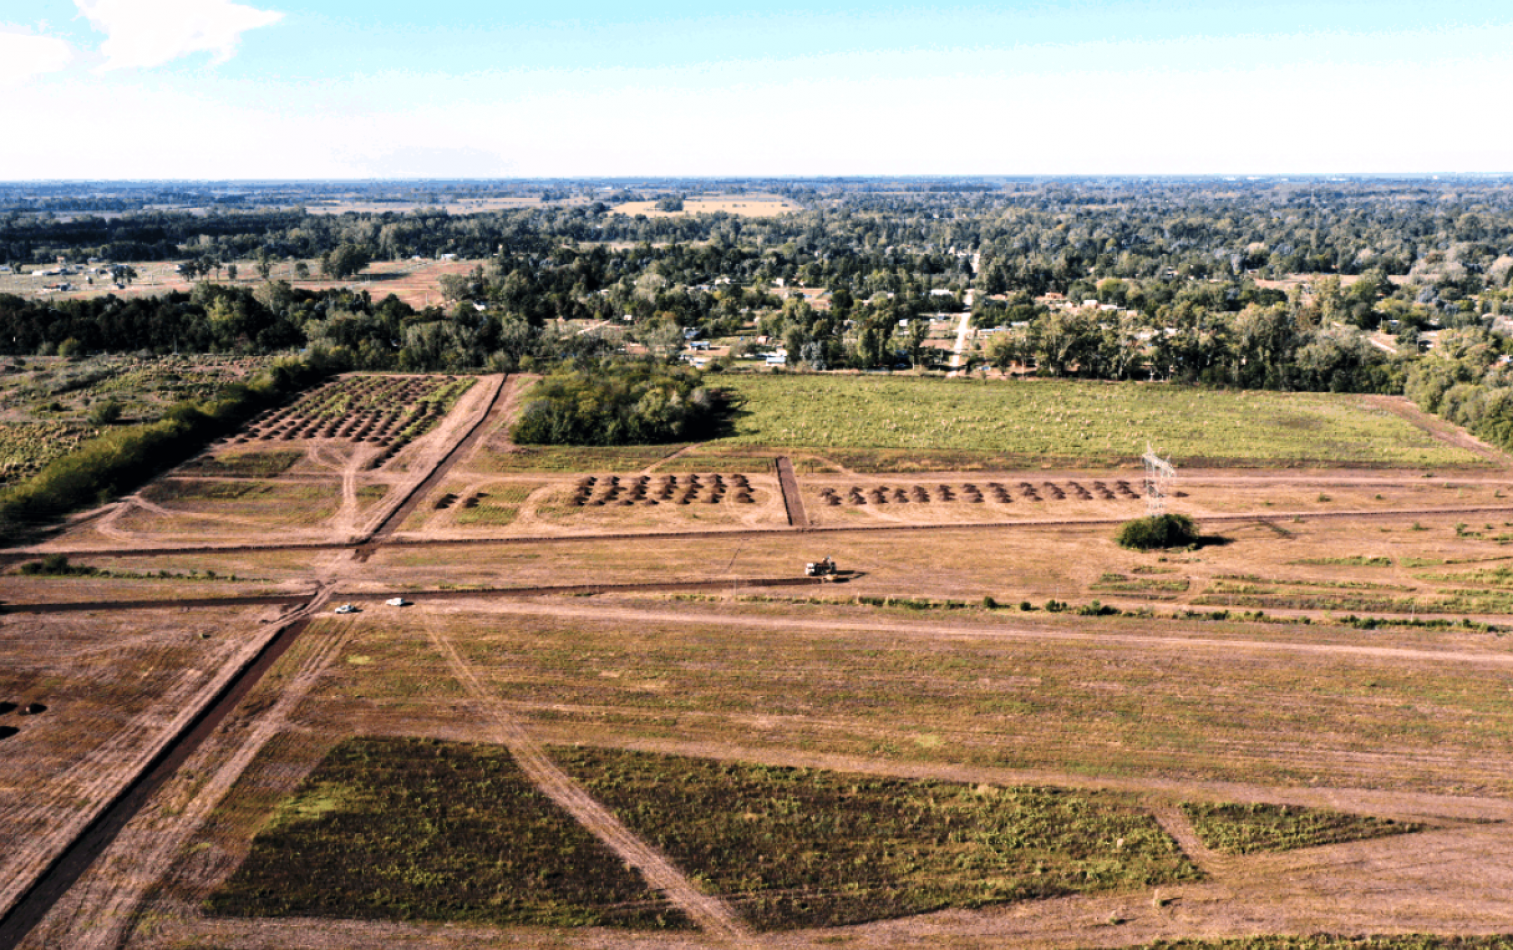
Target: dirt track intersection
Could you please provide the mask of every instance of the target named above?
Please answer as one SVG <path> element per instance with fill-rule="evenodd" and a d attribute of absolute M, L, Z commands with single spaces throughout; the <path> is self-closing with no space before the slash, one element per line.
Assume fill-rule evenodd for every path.
<path fill-rule="evenodd" d="M 21 946 L 731 946 L 1071 946 L 1139 944 L 1156 938 L 1309 932 L 1473 934 L 1510 931 L 1513 671 L 1506 621 L 1513 482 L 1505 461 L 1453 471 L 1185 471 L 1173 505 L 1224 539 L 1190 552 L 1136 555 L 1112 544 L 1110 525 L 1144 512 L 1139 470 L 863 474 L 816 466 L 785 488 L 780 455 L 671 447 L 611 465 L 604 454 L 564 468 L 520 465 L 506 428 L 528 379 L 480 378 L 442 417 L 375 468 L 389 447 L 357 441 L 339 426 L 226 444 L 40 546 L 110 572 L 92 577 L 0 577 L 0 598 L 13 604 L 91 602 L 91 612 L 5 616 L 0 629 L 17 659 L 8 689 L 49 709 L 5 741 L 8 826 L 20 842 L 3 859 L 6 907 L 263 646 L 301 616 L 316 617 L 94 858 Z M 583 789 L 552 749 L 577 746 L 978 785 L 1118 790 L 1155 818 L 1203 879 L 958 909 L 839 927 L 761 931 L 742 916 L 739 895 L 715 892 Z M 505 747 L 533 784 L 695 922 L 692 930 L 498 926 L 402 920 L 214 916 L 201 907 L 235 872 L 272 814 L 346 737 L 404 737 Z M 1427 825 L 1413 834 L 1267 854 L 1221 855 L 1205 847 L 1177 806 L 1181 801 L 1240 801 L 1324 808 Z M 845 582 L 780 587 L 822 554 L 841 563 Z M 1046 602 L 1095 602 L 1120 608 L 1118 617 L 1045 611 Z M 1330 621 L 1348 613 L 1413 622 L 1365 629 Z M 219 598 L 221 607 L 176 607 L 186 597 Z M 122 601 L 163 601 L 162 608 L 109 609 Z M 234 604 L 251 597 L 292 597 L 292 604 Z"/>

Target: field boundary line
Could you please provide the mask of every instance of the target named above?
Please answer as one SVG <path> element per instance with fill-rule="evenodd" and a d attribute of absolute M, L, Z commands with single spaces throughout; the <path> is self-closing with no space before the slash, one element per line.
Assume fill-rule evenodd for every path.
<path fill-rule="evenodd" d="M 648 884 L 663 894 L 690 917 L 704 932 L 728 945 L 743 947 L 756 945 L 750 931 L 725 902 L 698 889 L 676 865 L 635 834 L 548 756 L 519 720 L 492 695 L 447 637 L 437 631 L 429 615 L 425 626 L 433 645 L 445 658 L 454 675 L 494 723 L 499 741 L 507 747 L 529 780 L 550 799 L 569 813 L 577 822 L 643 875 Z"/>
<path fill-rule="evenodd" d="M 106 950 L 122 945 L 137 922 L 143 900 L 268 741 L 278 733 L 344 644 L 351 625 L 344 625 L 306 658 L 268 709 L 250 721 L 218 768 L 213 757 L 224 747 L 202 742 L 248 697 L 263 678 L 300 637 L 331 595 L 327 586 L 316 594 L 294 622 L 281 628 L 276 655 L 266 653 L 246 669 L 234 692 L 220 698 L 211 711 L 221 715 L 174 765 L 125 818 L 117 833 L 80 877 L 82 885 L 68 890 L 31 938 L 47 946 L 67 946 L 76 950 Z M 192 793 L 182 808 L 163 818 L 162 805 L 170 790 Z"/>
<path fill-rule="evenodd" d="M 452 600 L 478 598 L 491 599 L 496 598 L 587 595 L 611 593 L 650 593 L 758 588 L 815 586 L 832 582 L 829 578 L 800 576 L 776 578 L 736 578 L 720 580 L 574 585 L 512 588 L 491 588 L 444 590 L 342 591 L 333 593 L 333 598 L 348 600 L 386 599 L 401 597 L 417 601 Z"/>
<path fill-rule="evenodd" d="M 258 595 L 178 599 L 35 603 L 28 604 L 14 603 L 0 605 L 0 614 L 50 614 L 71 612 L 162 609 L 262 606 L 288 606 L 308 603 L 314 594 L 297 595 Z"/>

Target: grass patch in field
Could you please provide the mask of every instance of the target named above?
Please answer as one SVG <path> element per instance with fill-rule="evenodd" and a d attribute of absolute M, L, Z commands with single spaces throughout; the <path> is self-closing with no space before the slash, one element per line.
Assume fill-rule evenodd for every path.
<path fill-rule="evenodd" d="M 1271 586 L 1296 587 L 1311 587 L 1350 590 L 1410 591 L 1414 589 L 1409 586 L 1358 581 L 1336 581 L 1286 578 L 1266 578 L 1250 574 L 1219 574 L 1211 589 L 1218 590 L 1224 582 L 1238 582 Z"/>
<path fill-rule="evenodd" d="M 1183 802 L 1181 808 L 1193 824 L 1195 831 L 1206 846 L 1221 853 L 1239 855 L 1266 852 L 1277 852 L 1416 832 L 1422 829 L 1422 825 L 1339 812 L 1335 810 L 1287 805 Z"/>
<path fill-rule="evenodd" d="M 1173 594 L 1185 592 L 1190 588 L 1190 581 L 1185 578 L 1159 579 L 1144 577 L 1133 577 L 1106 571 L 1095 584 L 1089 586 L 1089 591 L 1104 592 L 1153 594 Z"/>
<path fill-rule="evenodd" d="M 457 525 L 500 527 L 513 523 L 519 513 L 519 507 L 537 489 L 544 483 L 529 483 L 531 484 L 491 486 L 488 490 L 469 495 L 459 501 L 454 520 Z"/>
<path fill-rule="evenodd" d="M 73 451 L 98 433 L 98 429 L 75 423 L 55 422 L 0 422 L 0 485 L 20 481 L 42 470 L 48 463 Z"/>
<path fill-rule="evenodd" d="M 845 925 L 957 907 L 971 907 L 1050 896 L 1146 887 L 1198 878 L 1198 872 L 1152 818 L 1115 794 L 1038 788 L 1002 788 L 755 765 L 609 749 L 559 748 L 552 754 L 637 832 L 738 908 L 755 926 L 770 930 Z"/>
<path fill-rule="evenodd" d="M 754 473 L 771 474 L 774 470 L 774 458 L 769 456 L 706 454 L 684 454 L 657 465 L 656 471 L 670 473 L 700 473 L 709 472 L 732 473 Z"/>
<path fill-rule="evenodd" d="M 519 512 L 518 506 L 505 506 L 489 504 L 481 504 L 475 507 L 463 509 L 457 513 L 455 521 L 458 525 L 502 527 L 513 523 Z"/>
<path fill-rule="evenodd" d="M 1055 467 L 1075 467 L 1091 463 L 1113 466 L 1122 460 L 1116 456 L 1101 458 L 1055 456 L 988 452 L 920 450 L 832 448 L 826 450 L 828 457 L 846 469 L 861 474 L 906 474 L 918 472 L 963 472 L 1011 470 L 1044 465 Z"/>
<path fill-rule="evenodd" d="M 1419 574 L 1419 578 L 1428 581 L 1444 582 L 1504 590 L 1513 589 L 1513 566 L 1504 565 L 1496 568 L 1455 573 Z"/>
<path fill-rule="evenodd" d="M 305 455 L 304 450 L 253 451 L 234 455 L 209 456 L 193 461 L 180 469 L 181 473 L 210 476 L 261 478 L 271 478 L 285 472 Z"/>
<path fill-rule="evenodd" d="M 687 926 L 682 914 L 653 892 L 610 851 L 536 790 L 503 748 L 415 739 L 365 739 L 348 739 L 331 752 L 294 795 L 280 804 L 254 840 L 248 857 L 226 883 L 204 903 L 207 912 L 227 916 L 426 920 L 513 925 L 661 928 Z"/>
<path fill-rule="evenodd" d="M 1351 395 L 1208 390 L 1164 384 L 1045 381 L 993 384 L 954 380 L 792 375 L 729 375 L 719 382 L 745 401 L 733 422 L 734 433 L 716 445 L 802 446 L 817 449 L 908 449 L 892 463 L 957 468 L 972 458 L 951 453 L 986 453 L 1006 457 L 1130 462 L 1138 459 L 1148 441 L 1181 464 L 1288 464 L 1325 466 L 1482 467 L 1489 463 L 1469 451 L 1445 444 L 1393 414 Z M 844 453 L 825 451 L 832 458 L 856 470 Z"/>
<path fill-rule="evenodd" d="M 199 481 L 172 479 L 165 479 L 150 486 L 142 491 L 142 496 L 155 503 L 208 500 L 221 501 L 271 495 L 274 491 L 273 486 L 244 482 Z"/>
<path fill-rule="evenodd" d="M 1287 563 L 1298 565 L 1325 566 L 1329 565 L 1352 566 L 1387 567 L 1393 566 L 1393 559 L 1383 556 L 1350 556 L 1346 557 L 1318 557 L 1298 559 Z"/>
<path fill-rule="evenodd" d="M 480 452 L 474 465 L 480 470 L 488 472 L 619 472 L 638 471 L 648 468 L 677 451 L 679 446 L 656 445 L 651 446 L 581 447 L 553 446 L 520 446 L 509 452 Z"/>

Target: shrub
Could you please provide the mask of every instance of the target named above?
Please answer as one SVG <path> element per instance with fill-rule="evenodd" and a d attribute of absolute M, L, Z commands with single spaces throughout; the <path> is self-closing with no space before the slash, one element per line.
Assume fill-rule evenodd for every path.
<path fill-rule="evenodd" d="M 115 400 L 111 399 L 95 405 L 90 411 L 89 420 L 96 425 L 110 425 L 116 423 L 120 419 L 122 412 L 121 404 Z"/>
<path fill-rule="evenodd" d="M 1200 537 L 1195 523 L 1187 516 L 1170 513 L 1136 519 L 1123 524 L 1116 535 L 1116 542 L 1122 547 L 1139 550 L 1161 549 L 1187 546 L 1197 543 Z"/>

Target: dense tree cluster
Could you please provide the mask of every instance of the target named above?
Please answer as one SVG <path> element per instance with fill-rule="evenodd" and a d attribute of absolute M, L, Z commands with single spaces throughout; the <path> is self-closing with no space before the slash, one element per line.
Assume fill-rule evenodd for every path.
<path fill-rule="evenodd" d="M 700 439 L 712 435 L 724 403 L 703 386 L 701 374 L 695 371 L 643 361 L 627 362 L 602 363 L 591 370 L 561 372 L 548 376 L 532 392 L 512 436 L 519 443 L 597 445 L 650 444 Z"/>

